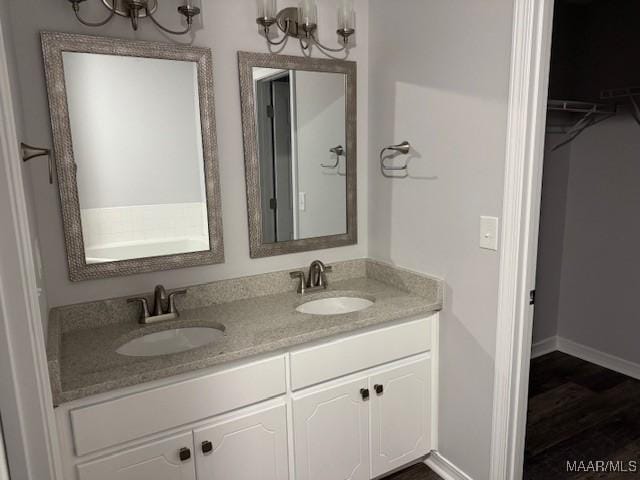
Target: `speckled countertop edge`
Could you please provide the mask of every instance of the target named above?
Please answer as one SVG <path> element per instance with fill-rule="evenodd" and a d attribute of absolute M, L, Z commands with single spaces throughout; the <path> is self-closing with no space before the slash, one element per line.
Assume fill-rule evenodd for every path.
<path fill-rule="evenodd" d="M 282 351 L 311 342 L 401 319 L 424 315 L 441 309 L 443 302 L 443 280 L 367 259 L 334 263 L 335 272 L 341 271 L 341 275 L 335 275 L 328 291 L 303 297 L 304 301 L 333 295 L 369 296 L 377 301 L 371 309 L 338 316 L 300 316 L 294 309 L 303 299 L 292 291 L 287 271 L 223 281 L 189 288 L 189 293 L 195 292 L 190 304 L 182 305 L 182 315 L 178 321 L 142 327 L 129 315 L 117 322 L 107 316 L 123 310 L 123 298 L 53 309 L 50 315 L 48 342 L 48 357 L 53 397 L 56 405 L 93 395 L 268 353 Z M 175 323 L 181 326 L 207 326 L 212 320 L 226 324 L 228 334 L 223 342 L 177 354 L 137 359 L 115 355 L 115 347 L 136 336 L 170 328 Z M 208 292 L 215 292 L 215 301 L 206 302 L 201 299 L 213 297 Z M 254 295 L 266 291 L 258 285 L 268 285 L 266 295 Z M 230 292 L 227 297 L 220 292 Z"/>

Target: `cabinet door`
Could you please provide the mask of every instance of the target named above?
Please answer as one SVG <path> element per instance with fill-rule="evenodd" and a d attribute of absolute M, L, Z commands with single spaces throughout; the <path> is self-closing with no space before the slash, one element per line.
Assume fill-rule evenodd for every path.
<path fill-rule="evenodd" d="M 307 394 L 295 395 L 293 403 L 295 464 L 296 472 L 296 480 L 366 480 L 370 479 L 369 458 L 369 439 L 368 400 L 362 398 L 361 389 L 367 389 L 367 378 L 363 377 L 358 379 Z"/>
<path fill-rule="evenodd" d="M 430 359 L 423 358 L 415 362 L 387 370 L 370 377 L 371 395 L 371 438 L 372 476 L 378 476 L 403 465 L 424 455 L 430 451 L 430 397 L 431 393 L 430 376 Z"/>
<path fill-rule="evenodd" d="M 147 444 L 143 446 L 128 450 L 103 459 L 83 464 L 78 466 L 78 475 L 80 480 L 195 480 L 195 470 L 192 455 L 193 451 L 192 434 L 190 432 Z"/>
<path fill-rule="evenodd" d="M 286 480 L 288 476 L 286 409 L 285 405 L 279 405 L 264 410 L 234 417 L 195 431 L 194 436 L 196 452 L 196 467 L 198 480 Z"/>

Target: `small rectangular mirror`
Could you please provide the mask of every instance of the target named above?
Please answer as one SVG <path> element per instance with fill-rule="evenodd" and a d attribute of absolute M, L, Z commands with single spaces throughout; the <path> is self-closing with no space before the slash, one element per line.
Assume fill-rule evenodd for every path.
<path fill-rule="evenodd" d="M 222 262 L 223 256 L 220 200 L 213 105 L 211 53 L 208 49 L 45 32 L 42 36 L 68 259 L 71 280 L 79 280 Z"/>
<path fill-rule="evenodd" d="M 260 257 L 353 244 L 357 243 L 356 181 L 356 66 L 354 62 L 240 52 L 239 57 L 248 202 L 251 257 Z"/>

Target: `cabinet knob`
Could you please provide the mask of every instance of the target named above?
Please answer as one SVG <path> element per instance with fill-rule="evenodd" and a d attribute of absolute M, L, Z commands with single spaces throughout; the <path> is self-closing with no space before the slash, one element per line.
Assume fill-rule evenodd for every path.
<path fill-rule="evenodd" d="M 179 450 L 179 457 L 182 462 L 189 460 L 191 457 L 191 451 L 189 448 L 185 447 L 184 447 Z"/>
<path fill-rule="evenodd" d="M 376 394 L 380 395 L 384 392 L 384 388 L 383 385 L 379 384 L 375 384 L 377 385 L 374 385 L 374 389 L 376 393 Z"/>
<path fill-rule="evenodd" d="M 360 393 L 364 401 L 367 401 L 369 398 L 370 392 L 369 394 L 369 389 L 365 388 L 361 388 L 363 389 L 360 389 Z"/>
<path fill-rule="evenodd" d="M 205 454 L 209 453 L 213 450 L 213 446 L 211 442 L 207 440 L 201 443 L 201 448 L 203 453 Z"/>

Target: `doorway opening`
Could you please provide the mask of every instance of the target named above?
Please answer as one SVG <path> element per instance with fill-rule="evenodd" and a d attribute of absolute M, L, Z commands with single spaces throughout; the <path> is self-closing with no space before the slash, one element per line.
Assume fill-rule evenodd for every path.
<path fill-rule="evenodd" d="M 636 266 L 640 263 L 640 105 L 640 66 L 635 60 L 640 49 L 640 30 L 635 19 L 640 18 L 640 3 L 633 0 L 556 0 L 554 13 L 543 172 L 534 318 L 524 469 L 524 479 L 558 479 L 607 478 L 640 475 L 640 316 L 637 303 L 640 281 Z"/>
<path fill-rule="evenodd" d="M 291 96 L 293 79 L 289 70 L 263 69 L 269 74 L 256 80 L 255 84 L 257 109 L 256 107 L 257 120 L 260 124 L 259 133 L 260 182 L 261 191 L 269 193 L 263 197 L 262 211 L 267 213 L 262 217 L 264 242 L 271 243 L 294 240 L 293 182 L 292 177 L 293 172 L 292 131 L 292 107 Z"/>

